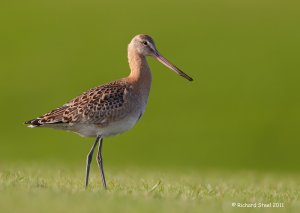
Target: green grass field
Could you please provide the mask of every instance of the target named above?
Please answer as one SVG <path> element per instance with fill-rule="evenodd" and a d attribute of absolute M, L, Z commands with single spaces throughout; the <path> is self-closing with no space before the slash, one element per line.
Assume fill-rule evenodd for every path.
<path fill-rule="evenodd" d="M 103 190 L 96 168 L 92 170 L 90 186 L 86 192 L 84 188 L 84 168 L 44 165 L 0 166 L 0 212 L 117 212 L 129 213 L 134 212 L 251 212 L 298 212 L 300 205 L 300 175 L 249 172 L 205 171 L 196 173 L 191 171 L 181 172 L 132 169 L 121 170 L 107 169 L 108 190 Z M 246 203 L 283 203 L 284 208 L 242 208 L 232 207 L 232 203 Z"/>

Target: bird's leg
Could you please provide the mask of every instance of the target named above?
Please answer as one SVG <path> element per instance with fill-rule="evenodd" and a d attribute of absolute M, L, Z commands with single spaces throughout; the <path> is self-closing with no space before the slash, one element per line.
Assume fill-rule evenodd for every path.
<path fill-rule="evenodd" d="M 90 165 L 91 163 L 94 150 L 99 141 L 99 140 L 101 137 L 102 136 L 97 136 L 96 140 L 87 156 L 86 163 L 86 175 L 85 184 L 85 188 L 87 188 L 88 184 L 89 177 Z"/>
<path fill-rule="evenodd" d="M 104 172 L 103 166 L 102 153 L 102 146 L 103 140 L 101 137 L 98 149 L 97 158 L 98 165 L 100 170 L 100 174 L 102 179 L 103 186 L 106 190 L 107 189 L 105 177 Z"/>

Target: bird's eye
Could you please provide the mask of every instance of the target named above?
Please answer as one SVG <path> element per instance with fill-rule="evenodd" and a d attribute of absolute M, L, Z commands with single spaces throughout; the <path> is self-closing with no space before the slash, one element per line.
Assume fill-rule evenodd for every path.
<path fill-rule="evenodd" d="M 148 42 L 146 41 L 141 42 L 143 43 L 143 45 L 147 46 L 148 44 Z"/>

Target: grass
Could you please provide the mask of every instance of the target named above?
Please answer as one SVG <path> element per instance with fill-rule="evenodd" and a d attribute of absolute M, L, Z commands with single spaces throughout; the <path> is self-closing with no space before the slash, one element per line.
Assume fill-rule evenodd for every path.
<path fill-rule="evenodd" d="M 269 174 L 254 172 L 244 172 L 232 173 L 228 171 L 176 172 L 168 171 L 154 172 L 150 171 L 146 172 L 140 169 L 107 170 L 108 190 L 103 190 L 96 169 L 92 171 L 89 189 L 85 191 L 83 185 L 84 174 L 82 168 L 65 169 L 60 166 L 41 165 L 25 166 L 0 166 L 0 212 L 117 212 L 223 212 L 248 212 L 252 211 L 267 212 L 299 212 L 300 206 L 299 196 L 300 190 L 300 179 L 298 174 Z M 239 203 L 273 203 L 278 202 L 284 204 L 284 208 L 232 208 L 232 202 Z"/>

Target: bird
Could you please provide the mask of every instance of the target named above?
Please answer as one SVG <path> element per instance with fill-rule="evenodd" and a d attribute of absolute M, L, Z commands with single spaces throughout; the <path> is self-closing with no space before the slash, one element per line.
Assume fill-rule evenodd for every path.
<path fill-rule="evenodd" d="M 144 34 L 140 34 L 133 37 L 128 46 L 128 61 L 130 69 L 130 74 L 126 77 L 93 88 L 85 92 L 59 107 L 37 118 L 24 122 L 31 128 L 40 127 L 44 127 L 74 132 L 84 137 L 92 137 L 96 139 L 87 155 L 86 161 L 85 184 L 85 188 L 88 188 L 90 168 L 94 151 L 98 144 L 98 152 L 96 158 L 98 165 L 102 182 L 104 189 L 107 189 L 107 186 L 104 172 L 102 152 L 103 139 L 112 136 L 125 132 L 133 127 L 140 119 L 145 111 L 152 81 L 152 77 L 150 69 L 146 59 L 147 56 L 151 56 L 170 69 L 179 75 L 185 78 L 189 81 L 193 81 L 193 79 L 160 54 L 157 49 L 154 41 L 151 36 Z"/>

